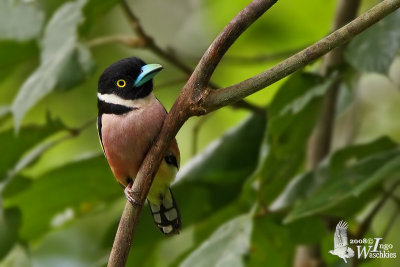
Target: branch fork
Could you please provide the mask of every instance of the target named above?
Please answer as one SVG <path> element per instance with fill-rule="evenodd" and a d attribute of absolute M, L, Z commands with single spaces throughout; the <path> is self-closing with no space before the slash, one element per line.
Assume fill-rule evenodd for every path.
<path fill-rule="evenodd" d="M 254 0 L 245 7 L 221 32 L 206 51 L 181 92 L 165 120 L 157 140 L 147 153 L 131 189 L 140 194 L 134 199 L 143 204 L 146 198 L 155 174 L 169 144 L 181 127 L 189 117 L 203 115 L 230 104 L 234 103 L 251 94 L 266 87 L 303 67 L 338 46 L 349 41 L 353 37 L 400 7 L 400 0 L 387 0 L 383 1 L 345 26 L 334 32 L 320 41 L 265 71 L 237 84 L 222 89 L 212 90 L 208 88 L 211 76 L 220 61 L 226 52 L 238 37 L 256 20 L 278 0 Z M 108 266 L 125 266 L 137 222 L 143 205 L 133 206 L 127 201 L 118 229 L 109 260 Z M 166 55 L 156 47 L 152 47 L 153 51 L 164 58 L 170 59 L 171 55 Z M 139 28 L 137 33 L 141 34 Z M 133 19 L 138 19 L 133 15 Z M 125 1 L 121 2 L 126 5 Z"/>

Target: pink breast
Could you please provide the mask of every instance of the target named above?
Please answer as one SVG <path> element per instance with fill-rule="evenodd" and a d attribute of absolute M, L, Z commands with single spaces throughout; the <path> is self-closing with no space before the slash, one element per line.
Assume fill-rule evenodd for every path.
<path fill-rule="evenodd" d="M 121 184 L 126 185 L 126 179 L 129 177 L 134 179 L 143 160 L 151 144 L 158 134 L 166 115 L 166 112 L 160 103 L 158 102 L 142 109 L 132 111 L 122 115 L 106 114 L 102 114 L 102 139 L 106 156 L 114 175 Z"/>

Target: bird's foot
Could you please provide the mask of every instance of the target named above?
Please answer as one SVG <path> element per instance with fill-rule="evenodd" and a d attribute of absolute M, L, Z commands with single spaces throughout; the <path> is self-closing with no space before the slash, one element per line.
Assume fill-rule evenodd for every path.
<path fill-rule="evenodd" d="M 127 199 L 132 205 L 132 206 L 137 207 L 142 205 L 139 199 L 140 195 L 140 192 L 136 192 L 132 190 L 133 182 L 131 182 L 125 187 L 124 192 L 124 193 Z"/>

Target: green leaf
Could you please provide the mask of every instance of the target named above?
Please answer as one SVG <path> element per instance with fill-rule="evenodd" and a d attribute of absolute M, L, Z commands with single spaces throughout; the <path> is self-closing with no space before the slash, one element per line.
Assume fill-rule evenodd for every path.
<path fill-rule="evenodd" d="M 195 181 L 219 185 L 230 184 L 234 184 L 241 181 L 254 170 L 256 164 L 255 161 L 258 155 L 258 149 L 266 123 L 265 115 L 253 114 L 236 126 L 228 131 L 220 138 L 216 140 L 184 166 L 178 173 L 177 181 L 182 182 Z"/>
<path fill-rule="evenodd" d="M 330 160 L 330 170 L 334 173 L 338 172 L 360 160 L 372 155 L 390 150 L 391 150 L 397 147 L 397 143 L 393 142 L 390 138 L 386 137 L 382 137 L 367 143 L 363 144 L 359 144 L 347 147 L 337 151 L 333 154 Z"/>
<path fill-rule="evenodd" d="M 189 233 L 193 241 L 178 255 L 170 261 L 180 262 L 185 255 L 193 250 L 224 222 L 249 209 L 238 205 L 236 199 L 246 179 L 254 170 L 259 152 L 259 147 L 266 124 L 265 116 L 259 115 L 252 115 L 238 125 L 226 132 L 223 136 L 212 143 L 203 151 L 184 165 L 178 174 L 177 182 L 172 189 L 180 211 L 184 227 L 183 231 L 192 231 L 193 234 Z M 161 248 L 160 241 L 166 242 L 155 228 L 149 212 L 144 211 L 140 221 L 139 230 L 135 235 L 135 242 L 144 244 L 136 249 L 136 253 L 132 253 L 127 265 L 155 266 L 156 258 Z M 116 228 L 114 227 L 108 241 L 111 247 Z M 175 237 L 180 239 L 181 235 Z M 174 242 L 174 238 L 170 242 Z"/>
<path fill-rule="evenodd" d="M 359 196 L 381 182 L 385 179 L 394 178 L 400 176 L 400 151 L 398 148 L 376 153 L 370 156 L 366 157 L 351 165 L 346 167 L 339 171 L 331 172 L 327 168 L 322 172 L 318 172 L 313 180 L 318 186 L 309 192 L 303 201 L 297 203 L 286 219 L 287 222 L 322 212 L 343 203 L 347 200 L 360 202 Z"/>
<path fill-rule="evenodd" d="M 116 197 L 123 195 L 121 189 L 113 178 L 106 161 L 103 155 L 98 156 L 71 163 L 45 174 L 37 178 L 31 183 L 30 187 L 18 194 L 5 198 L 4 203 L 5 207 L 11 207 L 16 206 L 20 208 L 23 220 L 22 227 L 20 233 L 21 237 L 27 240 L 35 239 L 41 235 L 50 228 L 52 220 L 56 214 L 61 212 L 68 208 L 75 209 L 75 216 L 85 212 L 86 207 L 91 207 L 95 204 L 101 202 L 106 202 Z"/>
<path fill-rule="evenodd" d="M 0 3 L 0 40 L 8 40 L 25 41 L 37 37 L 40 33 L 44 20 L 44 14 L 36 2 L 30 2 L 19 0 L 2 0 Z"/>
<path fill-rule="evenodd" d="M 317 76 L 298 72 L 292 76 L 280 89 L 271 103 L 269 110 L 269 119 L 268 131 L 265 136 L 261 149 L 261 154 L 257 170 L 252 180 L 249 180 L 245 194 L 250 195 L 254 195 L 252 187 L 255 179 L 260 180 L 260 195 L 262 196 L 264 203 L 268 203 L 275 198 L 278 193 L 282 190 L 287 183 L 297 172 L 303 162 L 307 141 L 315 123 L 323 94 L 327 91 L 333 81 L 329 79 L 324 82 Z"/>
<path fill-rule="evenodd" d="M 254 170 L 256 166 L 259 153 L 259 149 L 266 122 L 265 116 L 254 114 L 235 127 L 230 130 L 217 140 L 212 143 L 202 152 L 196 156 L 189 162 L 178 172 L 177 183 L 173 190 L 178 201 L 186 198 L 184 206 L 179 205 L 183 214 L 190 214 L 186 219 L 185 225 L 202 220 L 211 213 L 235 199 L 239 194 L 244 183 L 248 177 Z M 191 198 L 187 199 L 188 192 L 191 192 Z M 198 205 L 201 201 L 202 205 Z M 193 209 L 197 210 L 193 213 Z"/>
<path fill-rule="evenodd" d="M 247 266 L 290 266 L 293 261 L 293 251 L 295 245 L 288 229 L 288 227 L 283 227 L 278 219 L 273 215 L 269 215 L 263 217 L 254 219 L 254 227 L 251 239 L 251 252 Z"/>
<path fill-rule="evenodd" d="M 46 27 L 42 44 L 41 60 L 41 64 L 27 80 L 23 84 L 14 100 L 11 108 L 14 116 L 15 128 L 18 129 L 22 119 L 27 111 L 31 108 L 41 99 L 49 93 L 57 86 L 66 88 L 77 84 L 79 80 L 75 80 L 70 83 L 66 81 L 66 77 L 71 77 L 75 75 L 80 78 L 80 82 L 91 64 L 87 49 L 82 49 L 81 45 L 78 44 L 77 27 L 83 20 L 82 9 L 87 0 L 78 0 L 75 2 L 67 2 L 58 9 L 50 20 Z M 76 65 L 70 62 L 74 62 L 74 56 L 78 61 L 81 68 L 76 68 Z"/>
<path fill-rule="evenodd" d="M 17 136 L 13 130 L 14 129 L 10 129 L 0 133 L 0 145 L 3 151 L 7 151 L 7 157 L 0 157 L 0 181 L 6 178 L 9 172 L 10 171 L 15 169 L 16 165 L 23 155 L 35 146 L 57 132 L 65 129 L 65 125 L 59 120 L 48 120 L 47 124 L 43 126 L 32 125 L 24 126 L 20 131 Z"/>
<path fill-rule="evenodd" d="M 21 216 L 20 212 L 18 208 L 12 208 L 3 210 L 0 205 L 0 241 L 1 239 L 0 246 L 0 259 L 4 257 L 10 250 L 18 239 L 18 229 L 21 224 Z"/>
<path fill-rule="evenodd" d="M 121 1 L 117 0 L 105 0 L 101 1 L 95 0 L 88 0 L 88 2 L 85 6 L 83 10 L 84 15 L 85 17 L 85 21 L 79 29 L 81 33 L 88 33 L 91 28 L 95 25 L 95 22 L 101 18 L 117 4 Z"/>
<path fill-rule="evenodd" d="M 94 63 L 91 59 L 91 54 L 88 48 L 81 44 L 77 44 L 76 48 L 71 55 L 71 56 L 66 59 L 62 68 L 67 71 L 61 72 L 58 77 L 56 88 L 60 90 L 66 90 L 75 86 L 79 84 L 87 78 L 87 74 L 94 72 Z"/>
<path fill-rule="evenodd" d="M 8 267 L 27 266 L 32 266 L 32 263 L 28 254 L 27 248 L 20 244 L 16 244 L 3 260 L 0 263 L 0 267 Z"/>
<path fill-rule="evenodd" d="M 400 25 L 400 10 L 397 10 L 368 29 L 364 32 L 357 36 L 351 41 L 346 50 L 345 55 L 346 60 L 355 68 L 360 71 L 369 72 L 375 72 L 387 74 L 390 66 L 398 52 L 400 47 L 400 31 L 398 25 Z"/>
<path fill-rule="evenodd" d="M 16 177 L 14 177 L 8 182 L 2 190 L 2 192 L 1 196 L 4 198 L 9 198 L 19 193 L 24 190 L 28 189 L 31 185 L 33 183 L 33 179 L 27 178 L 21 175 L 20 175 Z"/>
<path fill-rule="evenodd" d="M 0 70 L 4 71 L 21 62 L 25 61 L 30 58 L 35 58 L 39 54 L 38 49 L 36 42 L 32 41 L 23 42 L 9 41 L 2 41 L 0 44 L 0 59 L 1 57 L 0 66 Z"/>
<path fill-rule="evenodd" d="M 243 259 L 244 256 L 249 253 L 250 247 L 250 240 L 253 224 L 251 214 L 246 214 L 235 218 L 220 226 L 206 241 L 202 243 L 200 247 L 192 253 L 182 262 L 181 267 L 192 266 L 245 266 Z"/>
<path fill-rule="evenodd" d="M 309 197 L 318 189 L 324 187 L 325 183 L 329 180 L 331 176 L 339 174 L 359 161 L 375 154 L 376 154 L 392 150 L 397 146 L 392 140 L 386 137 L 382 137 L 369 143 L 350 146 L 337 151 L 327 160 L 323 161 L 318 167 L 314 173 L 310 171 L 299 175 L 290 182 L 277 198 L 270 206 L 270 209 L 275 211 L 278 210 L 285 209 Z"/>
<path fill-rule="evenodd" d="M 2 106 L 0 106 L 0 126 L 9 119 L 11 115 L 10 112 L 10 107 L 6 105 Z"/>
<path fill-rule="evenodd" d="M 111 247 L 106 249 L 102 248 L 102 239 L 109 226 L 115 220 L 119 220 L 123 207 L 123 196 L 119 201 L 113 201 L 97 207 L 93 210 L 82 217 L 58 227 L 56 231 L 53 231 L 40 238 L 39 242 L 35 242 L 35 246 L 29 246 L 30 255 L 35 266 L 72 266 L 76 267 L 93 266 L 103 266 L 107 263 L 108 257 Z M 138 248 L 143 243 L 138 243 Z M 21 266 L 33 266 L 31 265 L 18 265 Z M 113 234 L 115 237 L 116 228 Z"/>

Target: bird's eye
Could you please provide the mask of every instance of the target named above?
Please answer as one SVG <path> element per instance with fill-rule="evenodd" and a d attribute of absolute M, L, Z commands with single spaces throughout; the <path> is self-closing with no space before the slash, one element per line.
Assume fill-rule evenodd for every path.
<path fill-rule="evenodd" d="M 118 87 L 122 88 L 126 86 L 126 81 L 122 79 L 121 79 L 119 80 L 118 80 L 116 84 L 117 84 Z"/>

